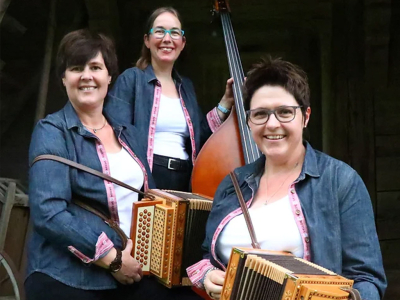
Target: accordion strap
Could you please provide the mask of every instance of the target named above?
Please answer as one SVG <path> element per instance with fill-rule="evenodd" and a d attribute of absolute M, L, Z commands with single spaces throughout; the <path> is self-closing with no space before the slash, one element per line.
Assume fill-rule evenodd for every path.
<path fill-rule="evenodd" d="M 243 212 L 244 217 L 250 236 L 252 243 L 252 247 L 256 249 L 262 249 L 257 241 L 256 236 L 251 218 L 250 217 L 249 212 L 244 199 L 237 180 L 236 176 L 234 172 L 230 172 L 230 176 L 234 186 L 236 193 L 238 197 L 241 208 Z"/>
<path fill-rule="evenodd" d="M 362 300 L 361 296 L 358 290 L 353 288 L 342 287 L 341 290 L 348 292 L 350 297 L 348 298 L 351 300 Z"/>
<path fill-rule="evenodd" d="M 91 174 L 111 182 L 126 188 L 139 194 L 146 195 L 143 192 L 131 186 L 112 177 L 108 175 L 86 166 L 75 162 L 71 160 L 58 156 L 54 155 L 47 154 L 45 155 L 40 155 L 35 158 L 32 163 L 32 165 L 38 161 L 41 160 L 52 160 L 57 161 L 75 168 Z"/>
<path fill-rule="evenodd" d="M 137 189 L 114 178 L 108 175 L 93 169 L 86 166 L 64 158 L 54 155 L 40 155 L 33 160 L 32 165 L 38 161 L 43 160 L 52 160 L 57 161 L 75 168 L 91 174 L 126 188 L 130 190 L 140 194 L 145 195 L 150 198 L 155 198 L 150 195 L 148 195 Z M 79 200 L 75 199 L 72 201 L 77 205 L 86 210 L 98 216 L 118 234 L 121 239 L 122 243 L 122 250 L 125 249 L 127 242 L 128 238 L 126 235 L 116 222 L 115 222 L 96 209 L 85 203 Z"/>

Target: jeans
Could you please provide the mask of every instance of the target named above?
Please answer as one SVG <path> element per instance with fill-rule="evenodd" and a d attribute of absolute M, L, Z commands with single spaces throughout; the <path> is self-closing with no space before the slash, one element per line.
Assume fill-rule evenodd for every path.
<path fill-rule="evenodd" d="M 25 283 L 25 289 L 28 300 L 116 300 L 189 300 L 202 300 L 202 298 L 193 292 L 190 288 L 186 287 L 173 289 L 168 289 L 151 277 L 145 277 L 138 283 L 131 285 L 119 285 L 117 289 L 101 290 L 86 290 L 74 288 L 64 284 L 43 273 L 35 272 L 28 277 Z"/>
<path fill-rule="evenodd" d="M 181 191 L 186 191 L 184 192 L 190 191 L 190 182 L 191 176 L 192 166 L 190 161 L 188 161 L 189 168 L 185 171 L 179 171 L 171 170 L 165 167 L 154 164 L 153 166 L 152 175 L 158 189 L 174 190 Z"/>

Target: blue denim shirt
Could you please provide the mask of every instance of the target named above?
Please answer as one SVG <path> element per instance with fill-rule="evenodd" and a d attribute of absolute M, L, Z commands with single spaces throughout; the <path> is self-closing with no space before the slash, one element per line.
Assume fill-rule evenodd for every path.
<path fill-rule="evenodd" d="M 382 262 L 380 247 L 376 231 L 372 206 L 368 192 L 362 180 L 355 170 L 346 164 L 314 149 L 307 142 L 306 147 L 306 155 L 299 178 L 295 182 L 295 190 L 299 198 L 308 229 L 311 252 L 311 261 L 345 277 L 355 281 L 354 287 L 360 291 L 363 300 L 377 300 L 383 297 L 387 284 Z M 240 207 L 234 188 L 228 175 L 219 186 L 214 199 L 213 207 L 206 226 L 206 238 L 202 246 L 207 252 L 205 258 L 209 259 L 214 266 L 219 267 L 219 263 L 210 254 L 212 239 L 218 226 L 227 215 Z M 253 201 L 253 191 L 257 190 L 260 178 L 263 173 L 265 165 L 265 155 L 255 162 L 235 170 L 245 201 Z"/>
<path fill-rule="evenodd" d="M 149 145 L 149 130 L 150 126 L 152 109 L 154 104 L 155 86 L 160 84 L 155 75 L 152 67 L 150 64 L 146 69 L 130 68 L 124 71 L 117 79 L 112 89 L 108 94 L 108 98 L 105 104 L 105 111 L 118 118 L 121 122 L 133 124 L 139 131 L 141 142 L 145 145 Z M 174 70 L 172 76 L 175 82 L 177 90 L 185 105 L 190 117 L 191 126 L 193 126 L 194 135 L 195 149 L 192 149 L 190 141 L 186 142 L 186 149 L 190 149 L 198 153 L 201 147 L 212 133 L 206 118 L 198 105 L 193 84 L 188 78 L 182 77 Z M 195 155 L 188 155 L 193 158 Z"/>
<path fill-rule="evenodd" d="M 35 163 L 30 169 L 29 180 L 29 200 L 33 230 L 28 248 L 28 256 L 27 277 L 34 272 L 42 272 L 65 284 L 76 288 L 98 290 L 116 288 L 118 283 L 109 272 L 93 264 L 86 264 L 69 251 L 67 247 L 72 246 L 89 258 L 94 258 L 96 246 L 99 236 L 104 232 L 113 243 L 115 247 L 121 247 L 121 240 L 117 234 L 97 216 L 73 204 L 72 199 L 77 198 L 86 202 L 110 217 L 110 212 L 106 188 L 104 180 L 95 176 L 68 166 L 61 163 L 49 160 L 43 160 Z M 101 172 L 104 172 L 96 147 L 100 143 L 96 136 L 85 129 L 72 106 L 69 101 L 62 110 L 50 115 L 38 122 L 33 133 L 29 153 L 30 164 L 37 155 L 51 154 L 60 156 L 85 165 Z M 134 129 L 119 125 L 116 121 L 106 114 L 106 118 L 114 130 L 115 135 L 123 145 L 134 153 L 134 159 L 142 162 L 147 173 L 149 189 L 155 187 L 145 158 L 144 147 L 137 142 L 137 134 Z"/>

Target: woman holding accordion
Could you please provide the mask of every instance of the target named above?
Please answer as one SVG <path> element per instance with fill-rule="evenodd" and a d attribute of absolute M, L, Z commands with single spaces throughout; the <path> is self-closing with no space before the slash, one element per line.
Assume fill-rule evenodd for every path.
<path fill-rule="evenodd" d="M 297 257 L 301 257 L 354 281 L 354 288 L 360 292 L 362 299 L 375 300 L 382 299 L 386 288 L 386 281 L 370 197 L 360 176 L 348 165 L 312 148 L 308 142 L 303 141 L 303 130 L 308 124 L 311 115 L 309 86 L 305 72 L 291 63 L 278 59 L 267 58 L 252 68 L 247 77 L 244 87 L 244 105 L 247 112 L 247 122 L 255 142 L 264 155 L 253 163 L 239 168 L 235 170 L 241 191 L 248 207 L 258 241 L 262 249 L 290 252 Z M 251 247 L 251 241 L 237 196 L 231 180 L 228 175 L 221 183 L 215 195 L 213 206 L 206 227 L 206 238 L 203 244 L 205 252 L 204 259 L 187 269 L 189 277 L 195 286 L 205 289 L 209 296 L 219 300 L 232 247 Z"/>

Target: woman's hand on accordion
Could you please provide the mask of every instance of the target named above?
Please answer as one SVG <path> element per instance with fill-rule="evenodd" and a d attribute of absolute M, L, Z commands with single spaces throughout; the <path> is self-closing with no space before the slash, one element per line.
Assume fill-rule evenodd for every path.
<path fill-rule="evenodd" d="M 139 263 L 131 255 L 133 244 L 131 239 L 129 239 L 126 247 L 122 252 L 122 265 L 120 270 L 112 274 L 116 280 L 122 284 L 127 285 L 133 284 L 134 282 L 138 282 L 142 279 L 143 275 L 142 270 Z"/>
<path fill-rule="evenodd" d="M 221 270 L 214 270 L 209 272 L 206 276 L 204 280 L 204 286 L 207 293 L 212 299 L 220 299 L 223 286 L 225 278 L 225 272 Z"/>

